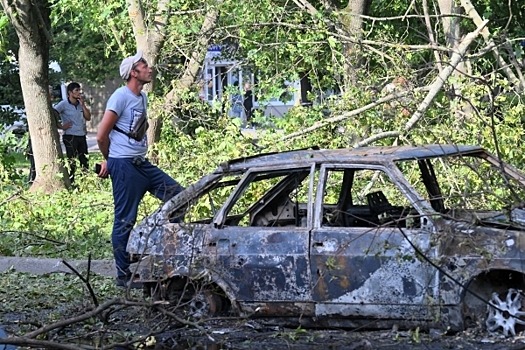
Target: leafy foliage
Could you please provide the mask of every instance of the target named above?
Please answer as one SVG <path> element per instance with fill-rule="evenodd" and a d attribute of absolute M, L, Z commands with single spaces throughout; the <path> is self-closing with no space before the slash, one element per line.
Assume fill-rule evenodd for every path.
<path fill-rule="evenodd" d="M 25 177 L 19 177 L 16 182 L 18 186 L 5 187 L 13 190 L 3 192 L 7 196 L 1 200 L 8 200 L 0 208 L 1 217 L 0 224 L 3 231 L 0 255 L 45 256 L 75 258 L 85 257 L 90 253 L 96 258 L 107 258 L 111 256 L 111 252 L 107 248 L 112 221 L 111 211 L 107 209 L 112 207 L 112 199 L 107 182 L 96 181 L 95 175 L 87 174 L 80 177 L 81 187 L 70 191 L 63 191 L 48 195 L 28 192 L 24 190 Z M 14 191 L 23 192 L 17 200 L 9 200 L 9 196 Z M 20 213 L 15 216 L 11 213 Z"/>
<path fill-rule="evenodd" d="M 369 108 L 351 117 L 341 117 L 349 112 L 373 103 L 388 93 L 384 88 L 396 77 L 404 77 L 408 82 L 407 89 L 429 85 L 438 73 L 423 17 L 410 16 L 422 12 L 416 3 L 409 10 L 404 1 L 372 2 L 370 13 L 375 19 L 364 20 L 363 41 L 356 45 L 355 72 L 351 86 L 340 93 L 340 87 L 346 79 L 344 48 L 352 42 L 340 28 L 340 14 L 313 1 L 319 12 L 315 16 L 291 3 L 265 1 L 215 1 L 193 2 L 178 0 L 173 3 L 178 14 L 171 17 L 166 42 L 159 58 L 157 96 L 151 99 L 152 114 L 165 119 L 161 141 L 152 147 L 160 166 L 185 186 L 214 170 L 223 161 L 264 152 L 280 151 L 317 145 L 323 148 L 351 147 L 358 142 L 385 131 L 399 131 L 401 136 L 378 139 L 374 145 L 442 143 L 480 144 L 517 166 L 524 164 L 524 121 L 525 109 L 521 94 L 502 75 L 493 57 L 486 50 L 480 37 L 471 48 L 469 74 L 450 79 L 416 126 L 408 132 L 404 129 L 410 115 L 416 111 L 424 96 L 424 92 L 414 92 L 403 99 Z M 26 181 L 28 164 L 20 164 L 20 152 L 28 141 L 11 136 L 0 139 L 0 255 L 72 258 L 112 258 L 110 235 L 113 218 L 113 206 L 110 181 L 100 180 L 92 173 L 79 175 L 75 188 L 50 194 L 28 192 Z M 239 120 L 226 117 L 222 106 L 202 103 L 198 95 L 198 88 L 184 92 L 175 114 L 165 114 L 160 96 L 170 90 L 192 55 L 199 35 L 210 35 L 214 43 L 224 45 L 231 59 L 236 60 L 245 71 L 256 76 L 255 93 L 262 107 L 271 98 L 294 92 L 283 84 L 307 77 L 313 86 L 308 99 L 314 103 L 308 107 L 297 105 L 281 118 L 265 116 L 261 107 L 254 117 L 255 129 L 241 132 Z M 53 7 L 53 43 L 51 57 L 59 61 L 67 78 L 101 83 L 117 69 L 119 58 L 136 50 L 125 1 L 86 1 L 56 0 Z M 15 312 L 21 308 L 50 310 L 45 323 L 63 317 L 67 314 L 54 308 L 57 300 L 64 303 L 85 298 L 85 293 L 74 276 L 55 275 L 36 278 L 11 272 L 0 274 L 0 285 L 7 287 L 0 296 L 5 312 Z M 508 3 L 484 0 L 477 3 L 479 13 L 489 19 L 493 38 L 505 59 L 516 58 L 518 67 L 523 64 L 523 6 L 516 1 Z M 1 59 L 0 74 L 5 85 L 0 86 L 0 100 L 12 104 L 21 104 L 18 70 L 13 62 Z M 199 33 L 203 18 L 209 8 L 219 8 L 221 15 L 214 33 Z M 1 41 L 2 57 L 16 56 L 16 45 L 7 55 L 6 44 L 17 43 L 0 13 L 0 38 L 13 38 Z M 138 220 L 152 213 L 160 203 L 151 196 L 146 196 L 140 206 Z M 116 293 L 111 280 L 95 277 L 95 287 L 104 296 Z M 440 21 L 432 17 L 432 28 L 436 28 L 436 40 L 443 49 L 445 40 Z M 475 27 L 469 18 L 461 17 L 459 22 L 464 33 Z M 154 20 L 148 9 L 156 2 L 144 2 L 148 22 Z M 210 215 L 211 207 L 200 207 L 195 215 Z M 491 208 L 491 196 L 482 196 L 482 207 Z M 100 161 L 100 155 L 91 154 L 90 164 Z M 449 53 L 440 52 L 444 66 Z M 472 188 L 480 189 L 480 183 L 471 182 Z M 217 196 L 224 199 L 229 194 L 225 191 Z M 420 338 L 416 328 L 414 342 Z M 322 127 L 312 128 L 322 122 Z"/>
<path fill-rule="evenodd" d="M 197 125 L 189 135 L 184 129 L 167 126 L 163 129 L 162 141 L 154 146 L 160 166 L 185 186 L 212 171 L 223 161 L 262 152 L 279 151 L 316 145 L 325 148 L 349 147 L 356 142 L 384 130 L 400 129 L 407 119 L 401 114 L 386 114 L 381 106 L 336 124 L 332 124 L 291 140 L 283 140 L 284 135 L 300 130 L 341 111 L 353 109 L 374 97 L 367 91 L 361 92 L 360 103 L 355 99 L 342 99 L 326 105 L 307 108 L 299 106 L 294 108 L 283 118 L 267 119 L 268 127 L 240 133 L 238 120 L 224 117 L 214 120 L 213 127 Z M 109 238 L 112 222 L 112 199 L 109 181 L 102 181 L 93 174 L 84 174 L 79 177 L 78 187 L 70 191 L 62 191 L 52 195 L 32 194 L 26 191 L 25 179 L 21 169 L 14 167 L 14 161 L 2 158 L 2 194 L 0 210 L 0 226 L 4 232 L 0 237 L 1 255 L 28 255 L 62 257 L 85 257 L 91 252 L 95 258 L 111 258 Z M 495 152 L 499 152 L 503 158 L 517 165 L 524 163 L 523 146 L 524 133 L 521 119 L 524 114 L 524 105 L 519 102 L 519 96 L 508 93 L 497 95 L 492 106 L 478 98 L 486 93 L 483 85 L 467 86 L 461 93 L 479 112 L 460 120 L 450 113 L 450 108 L 456 108 L 444 94 L 420 125 L 400 141 L 404 143 L 446 143 L 479 144 Z M 139 219 L 150 214 L 160 203 L 151 196 L 147 196 L 139 210 Z M 490 112 L 498 109 L 506 112 L 499 118 Z M 378 144 L 391 144 L 394 139 L 384 139 Z M 92 163 L 101 156 L 91 155 Z"/>
<path fill-rule="evenodd" d="M 66 0 L 57 0 L 52 12 L 53 37 L 54 43 L 50 51 L 51 57 L 58 61 L 67 79 L 101 84 L 107 79 L 115 76 L 122 56 L 127 53 L 135 51 L 132 32 L 126 9 L 126 4 L 122 1 L 104 2 L 95 0 L 82 2 Z"/>

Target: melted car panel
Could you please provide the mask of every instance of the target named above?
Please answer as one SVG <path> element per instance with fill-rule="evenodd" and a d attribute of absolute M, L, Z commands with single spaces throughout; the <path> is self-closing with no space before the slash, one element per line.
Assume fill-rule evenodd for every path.
<path fill-rule="evenodd" d="M 232 309 L 241 314 L 262 316 L 315 317 L 355 325 L 357 320 L 378 320 L 378 325 L 387 320 L 412 322 L 416 320 L 458 328 L 464 327 L 465 319 L 484 318 L 492 292 L 503 293 L 509 288 L 523 288 L 525 212 L 520 205 L 525 197 L 525 180 L 519 171 L 476 146 L 427 145 L 418 147 L 413 146 L 328 150 L 302 150 L 269 154 L 233 160 L 224 164 L 166 203 L 132 231 L 128 247 L 129 253 L 143 257 L 138 269 L 141 281 L 148 283 L 178 279 L 208 281 L 228 299 Z M 469 285 L 482 295 L 474 297 Z"/>

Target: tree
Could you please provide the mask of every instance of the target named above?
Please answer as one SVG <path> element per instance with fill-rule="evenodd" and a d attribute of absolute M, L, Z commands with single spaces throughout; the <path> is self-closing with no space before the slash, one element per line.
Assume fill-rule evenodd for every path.
<path fill-rule="evenodd" d="M 341 20 L 344 29 L 348 36 L 356 39 L 346 44 L 343 54 L 348 59 L 345 63 L 345 75 L 347 78 L 345 82 L 345 86 L 349 86 L 351 84 L 356 82 L 357 76 L 355 70 L 358 69 L 358 64 L 360 57 L 358 43 L 362 36 L 363 15 L 368 15 L 369 7 L 370 9 L 371 0 L 350 0 L 347 5 L 343 10 Z"/>
<path fill-rule="evenodd" d="M 103 84 L 107 79 L 118 76 L 118 68 L 122 58 L 136 50 L 133 34 L 124 1 L 117 0 L 108 2 L 98 0 L 82 2 L 67 0 L 55 0 L 51 13 L 53 45 L 50 49 L 51 58 L 58 62 L 67 80 L 73 80 L 98 84 Z"/>
<path fill-rule="evenodd" d="M 52 116 L 50 103 L 48 99 L 49 74 L 48 70 L 49 60 L 49 47 L 51 42 L 50 31 L 50 7 L 48 1 L 33 2 L 29 0 L 14 1 L 1 0 L 2 6 L 17 34 L 19 41 L 19 53 L 18 58 L 22 91 L 34 155 L 37 175 L 31 189 L 51 192 L 69 186 L 69 181 L 66 170 L 61 161 L 62 153 L 55 121 Z"/>
<path fill-rule="evenodd" d="M 257 95 L 260 103 L 264 102 L 264 91 L 270 91 L 275 96 L 285 80 L 310 79 L 313 90 L 347 87 L 346 94 L 358 94 L 362 91 L 374 92 L 398 76 L 404 76 L 417 85 L 432 81 L 447 65 L 461 38 L 461 34 L 470 32 L 479 25 L 469 11 L 472 21 L 465 14 L 467 1 L 462 3 L 462 8 L 448 0 L 408 4 L 400 0 L 390 1 L 389 6 L 368 0 L 296 0 L 289 2 L 270 0 L 233 2 L 212 0 L 199 3 L 183 1 L 176 4 L 167 1 L 151 2 L 136 0 L 129 2 L 127 19 L 122 17 L 124 2 L 120 0 L 110 2 L 104 12 L 99 1 L 79 4 L 70 0 L 62 0 L 61 4 L 77 7 L 70 13 L 83 18 L 77 23 L 96 23 L 85 26 L 90 30 L 98 31 L 107 42 L 124 56 L 138 48 L 143 50 L 151 63 L 159 63 L 161 78 L 149 87 L 164 105 L 161 112 L 171 117 L 184 91 L 194 85 L 199 76 L 207 46 L 211 43 L 225 44 L 232 48 L 231 57 L 244 67 L 248 66 L 258 73 Z M 478 12 L 497 17 L 496 9 L 505 15 L 490 22 L 485 31 L 495 38 L 486 44 L 477 39 L 468 50 L 484 58 L 476 62 L 471 73 L 476 74 L 482 71 L 484 75 L 503 72 L 512 77 L 507 62 L 496 57 L 490 61 L 482 48 L 486 45 L 494 53 L 494 45 L 503 47 L 506 33 L 510 36 L 521 32 L 502 19 L 522 16 L 522 9 L 513 1 L 507 6 L 492 0 L 482 0 Z M 158 140 L 161 123 L 154 121 L 149 134 L 150 142 Z M 459 74 L 459 78 L 469 82 L 469 75 Z M 461 60 L 456 67 L 461 67 L 467 61 Z M 455 71 L 468 72 L 465 68 L 459 68 Z M 444 89 L 452 91 L 446 83 Z M 456 80 L 453 87 L 462 83 Z M 498 38 L 494 33 L 503 33 Z M 88 22 L 87 17 L 96 19 Z M 494 69 L 498 64 L 501 71 Z"/>
<path fill-rule="evenodd" d="M 117 52 L 120 59 L 133 53 L 138 50 L 142 50 L 146 59 L 152 67 L 157 68 L 159 63 L 163 66 L 174 66 L 173 61 L 177 61 L 181 55 L 180 51 L 174 56 L 171 48 L 166 54 L 162 52 L 165 43 L 169 42 L 173 45 L 178 45 L 177 41 L 185 41 L 184 37 L 192 37 L 196 40 L 190 42 L 194 48 L 192 53 L 182 52 L 189 63 L 178 78 L 171 72 L 167 72 L 163 86 L 158 87 L 157 80 L 158 69 L 154 69 L 154 78 L 151 83 L 145 86 L 145 90 L 152 95 L 167 96 L 165 105 L 168 111 L 172 111 L 172 107 L 176 105 L 181 91 L 190 87 L 198 77 L 198 72 L 204 59 L 214 26 L 217 19 L 217 11 L 215 6 L 206 7 L 206 4 L 184 3 L 177 5 L 183 8 L 192 8 L 186 11 L 175 12 L 174 3 L 167 0 L 163 0 L 153 3 L 137 0 L 131 0 L 126 3 L 117 0 L 109 3 L 98 1 L 91 2 L 87 4 L 65 0 L 60 0 L 60 5 L 56 10 L 55 15 L 57 19 L 70 16 L 84 38 L 100 37 L 104 38 L 103 42 L 107 46 L 106 53 L 111 54 L 112 50 Z M 159 140 L 162 124 L 162 119 L 150 112 L 150 126 L 148 130 L 148 139 L 151 144 Z M 193 27 L 198 21 L 202 21 L 202 33 L 196 37 L 187 27 Z M 81 55 L 81 60 L 75 62 L 81 66 L 86 63 L 86 55 Z M 62 52 L 62 61 L 73 61 L 68 58 L 69 53 Z M 127 18 L 121 17 L 127 7 Z M 195 11 L 197 16 L 190 17 Z M 185 18 L 185 12 L 191 14 Z M 191 25 L 187 19 L 191 17 Z M 92 35 L 85 35 L 88 31 Z M 186 35 L 180 35 L 183 31 Z"/>
<path fill-rule="evenodd" d="M 165 0 L 158 1 L 156 8 L 150 10 L 154 15 L 150 17 L 146 17 L 145 4 L 140 0 L 130 0 L 128 10 L 129 16 L 132 26 L 137 49 L 143 51 L 146 58 L 152 68 L 156 66 L 159 60 L 160 52 L 165 42 L 167 27 L 168 22 L 173 11 L 169 1 Z M 150 143 L 156 142 L 160 137 L 160 132 L 162 125 L 161 119 L 154 116 L 150 121 L 150 126 L 148 130 L 148 139 Z M 145 92 L 153 92 L 155 88 L 157 72 L 154 68 L 151 83 L 145 86 Z"/>

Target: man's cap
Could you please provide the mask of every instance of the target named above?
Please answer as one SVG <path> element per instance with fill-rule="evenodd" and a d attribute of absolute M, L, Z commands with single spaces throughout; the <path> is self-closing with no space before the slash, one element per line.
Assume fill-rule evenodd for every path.
<path fill-rule="evenodd" d="M 139 50 L 134 56 L 128 57 L 124 59 L 123 60 L 120 66 L 120 75 L 122 79 L 127 80 L 128 80 L 131 71 L 134 64 L 140 61 L 143 57 L 143 53 Z"/>

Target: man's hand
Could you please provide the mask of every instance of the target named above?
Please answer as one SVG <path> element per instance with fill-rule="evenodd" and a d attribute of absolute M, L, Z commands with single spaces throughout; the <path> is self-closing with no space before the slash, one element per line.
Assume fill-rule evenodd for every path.
<path fill-rule="evenodd" d="M 100 165 L 100 171 L 98 173 L 98 177 L 102 178 L 106 178 L 110 175 L 109 174 L 107 167 L 107 161 L 103 161 Z"/>
<path fill-rule="evenodd" d="M 60 129 L 65 130 L 66 130 L 72 127 L 72 123 L 73 125 L 72 121 L 68 121 L 62 124 L 62 128 Z"/>

